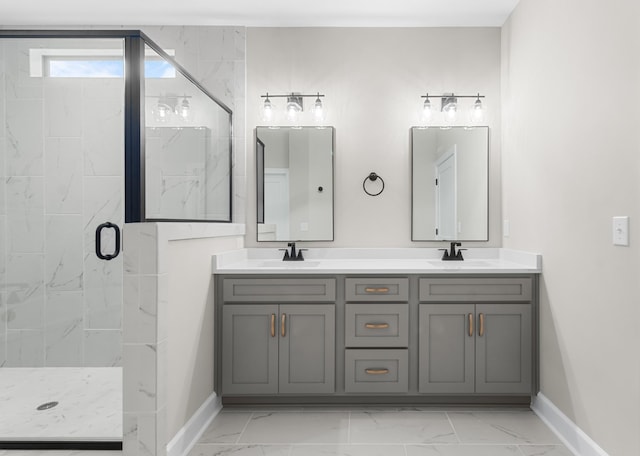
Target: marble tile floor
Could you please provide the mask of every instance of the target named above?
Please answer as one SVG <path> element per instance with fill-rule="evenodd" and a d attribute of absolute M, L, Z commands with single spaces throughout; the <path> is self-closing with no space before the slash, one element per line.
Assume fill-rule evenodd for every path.
<path fill-rule="evenodd" d="M 531 410 L 458 410 L 407 408 L 385 408 L 267 409 L 254 410 L 226 408 L 215 418 L 188 456 L 573 456 L 547 426 Z"/>
<path fill-rule="evenodd" d="M 0 368 L 0 440 L 9 441 L 122 441 L 122 369 L 118 367 L 104 368 L 46 368 Z M 54 408 L 38 411 L 37 406 L 54 401 L 59 402 Z M 5 450 L 0 450 L 0 456 L 8 456 Z M 27 456 L 29 452 L 19 452 L 23 456 Z M 54 452 L 47 452 L 48 455 L 55 456 Z M 105 452 L 101 452 L 101 456 L 107 456 Z"/>

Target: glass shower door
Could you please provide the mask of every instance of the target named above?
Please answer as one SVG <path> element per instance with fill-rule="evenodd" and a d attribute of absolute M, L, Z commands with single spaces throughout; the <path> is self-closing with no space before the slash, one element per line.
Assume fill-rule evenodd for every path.
<path fill-rule="evenodd" d="M 117 230 L 124 222 L 124 76 L 123 39 L 83 38 L 0 38 L 0 367 L 0 441 L 75 440 L 122 441 L 122 256 L 115 256 Z M 102 225 L 102 229 L 96 242 L 97 229 Z"/>

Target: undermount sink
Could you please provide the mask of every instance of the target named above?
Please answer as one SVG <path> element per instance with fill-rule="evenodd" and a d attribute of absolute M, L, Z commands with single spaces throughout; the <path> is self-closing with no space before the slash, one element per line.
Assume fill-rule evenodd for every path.
<path fill-rule="evenodd" d="M 266 260 L 261 263 L 259 267 L 272 268 L 308 268 L 317 267 L 320 263 L 317 261 L 294 261 L 272 260 Z"/>

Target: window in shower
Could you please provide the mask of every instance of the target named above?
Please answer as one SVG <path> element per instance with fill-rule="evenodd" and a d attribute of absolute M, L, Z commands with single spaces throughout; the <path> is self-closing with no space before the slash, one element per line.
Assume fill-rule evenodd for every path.
<path fill-rule="evenodd" d="M 29 50 L 30 68 L 30 76 L 35 77 L 45 76 L 59 78 L 123 78 L 125 73 L 123 50 L 102 48 L 98 49 L 77 48 L 61 49 L 52 49 L 34 48 Z M 153 53 L 144 60 L 146 78 L 176 78 L 176 70 L 170 63 Z M 165 51 L 169 56 L 173 55 L 175 51 L 170 49 Z"/>

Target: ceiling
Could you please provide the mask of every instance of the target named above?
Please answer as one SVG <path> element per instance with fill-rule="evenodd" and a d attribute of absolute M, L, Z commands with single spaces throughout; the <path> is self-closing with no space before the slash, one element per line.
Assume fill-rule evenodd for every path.
<path fill-rule="evenodd" d="M 0 22 L 3 26 L 32 25 L 207 25 L 264 26 L 294 27 L 299 26 L 390 27 L 499 26 L 503 24 L 520 0 L 286 0 L 112 0 L 108 1 L 82 0 L 0 0 Z"/>

